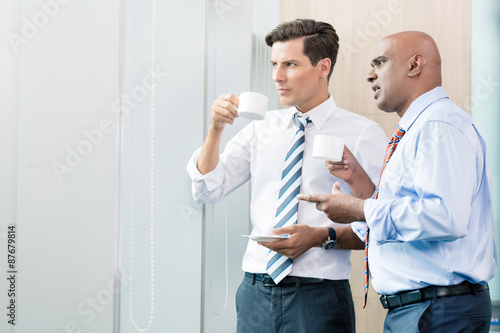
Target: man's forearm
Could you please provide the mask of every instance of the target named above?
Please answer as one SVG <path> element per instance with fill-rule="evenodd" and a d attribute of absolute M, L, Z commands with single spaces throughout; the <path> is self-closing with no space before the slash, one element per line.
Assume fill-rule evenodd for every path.
<path fill-rule="evenodd" d="M 354 232 L 350 226 L 346 226 L 348 227 L 343 227 L 335 228 L 337 235 L 337 244 L 336 249 L 348 249 L 357 250 L 365 248 L 365 244 Z"/>
<path fill-rule="evenodd" d="M 353 196 L 357 198 L 364 199 L 370 198 L 375 190 L 375 186 L 363 168 L 362 169 L 360 165 L 356 172 L 356 176 L 352 177 L 353 180 L 346 183 L 348 184 Z"/>
<path fill-rule="evenodd" d="M 354 232 L 350 226 L 345 227 L 334 227 L 336 234 L 337 238 L 337 242 L 336 249 L 346 249 L 357 250 L 365 248 L 365 244 Z M 329 236 L 328 228 L 318 227 L 316 246 L 320 246 Z"/>
<path fill-rule="evenodd" d="M 198 159 L 197 163 L 197 167 L 200 173 L 204 175 L 214 170 L 217 165 L 219 161 L 219 149 L 223 131 L 222 129 L 217 130 L 212 128 L 210 125 L 207 136 L 202 146 Z"/>

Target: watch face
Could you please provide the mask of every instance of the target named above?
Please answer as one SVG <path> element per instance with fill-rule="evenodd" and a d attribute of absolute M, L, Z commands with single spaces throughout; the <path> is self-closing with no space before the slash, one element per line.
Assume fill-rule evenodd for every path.
<path fill-rule="evenodd" d="M 330 250 L 335 248 L 336 244 L 336 242 L 331 240 L 332 241 L 327 242 L 324 246 L 325 251 L 326 250 Z"/>
<path fill-rule="evenodd" d="M 326 250 L 331 250 L 335 248 L 337 244 L 337 242 L 336 233 L 334 228 L 328 227 L 329 235 L 328 239 L 322 244 L 322 248 Z"/>

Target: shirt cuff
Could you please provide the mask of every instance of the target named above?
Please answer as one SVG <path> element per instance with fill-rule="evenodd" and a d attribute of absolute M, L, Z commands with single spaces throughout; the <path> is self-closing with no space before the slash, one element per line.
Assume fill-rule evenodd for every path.
<path fill-rule="evenodd" d="M 187 165 L 186 169 L 194 184 L 195 183 L 203 183 L 208 191 L 212 191 L 220 186 L 221 182 L 224 178 L 224 175 L 220 159 L 214 170 L 204 175 L 200 173 L 197 167 L 197 163 L 198 159 L 201 149 L 201 147 L 194 152 Z"/>
<path fill-rule="evenodd" d="M 391 213 L 391 206 L 394 200 L 386 199 L 366 199 L 364 205 L 364 210 L 366 222 L 370 230 L 370 240 L 373 240 L 380 244 L 390 242 L 398 241 L 396 230 L 392 222 Z"/>
<path fill-rule="evenodd" d="M 355 222 L 351 223 L 351 228 L 361 241 L 365 242 L 366 241 L 367 225 L 365 222 Z"/>

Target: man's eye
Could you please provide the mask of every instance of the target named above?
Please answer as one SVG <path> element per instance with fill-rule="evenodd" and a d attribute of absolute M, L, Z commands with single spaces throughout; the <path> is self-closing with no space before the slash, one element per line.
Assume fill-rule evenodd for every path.
<path fill-rule="evenodd" d="M 374 68 L 379 68 L 387 61 L 384 59 L 378 59 L 373 61 L 372 60 L 371 67 Z"/>

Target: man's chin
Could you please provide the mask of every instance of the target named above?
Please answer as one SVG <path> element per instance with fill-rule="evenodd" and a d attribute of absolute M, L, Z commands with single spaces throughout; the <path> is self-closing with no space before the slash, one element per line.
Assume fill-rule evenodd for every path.
<path fill-rule="evenodd" d="M 293 101 L 289 100 L 291 99 L 285 98 L 284 98 L 280 96 L 279 101 L 281 106 L 285 106 L 288 107 L 293 106 Z"/>
<path fill-rule="evenodd" d="M 394 112 L 394 110 L 390 108 L 386 105 L 379 99 L 375 101 L 378 109 L 385 112 L 390 113 L 390 112 Z"/>

